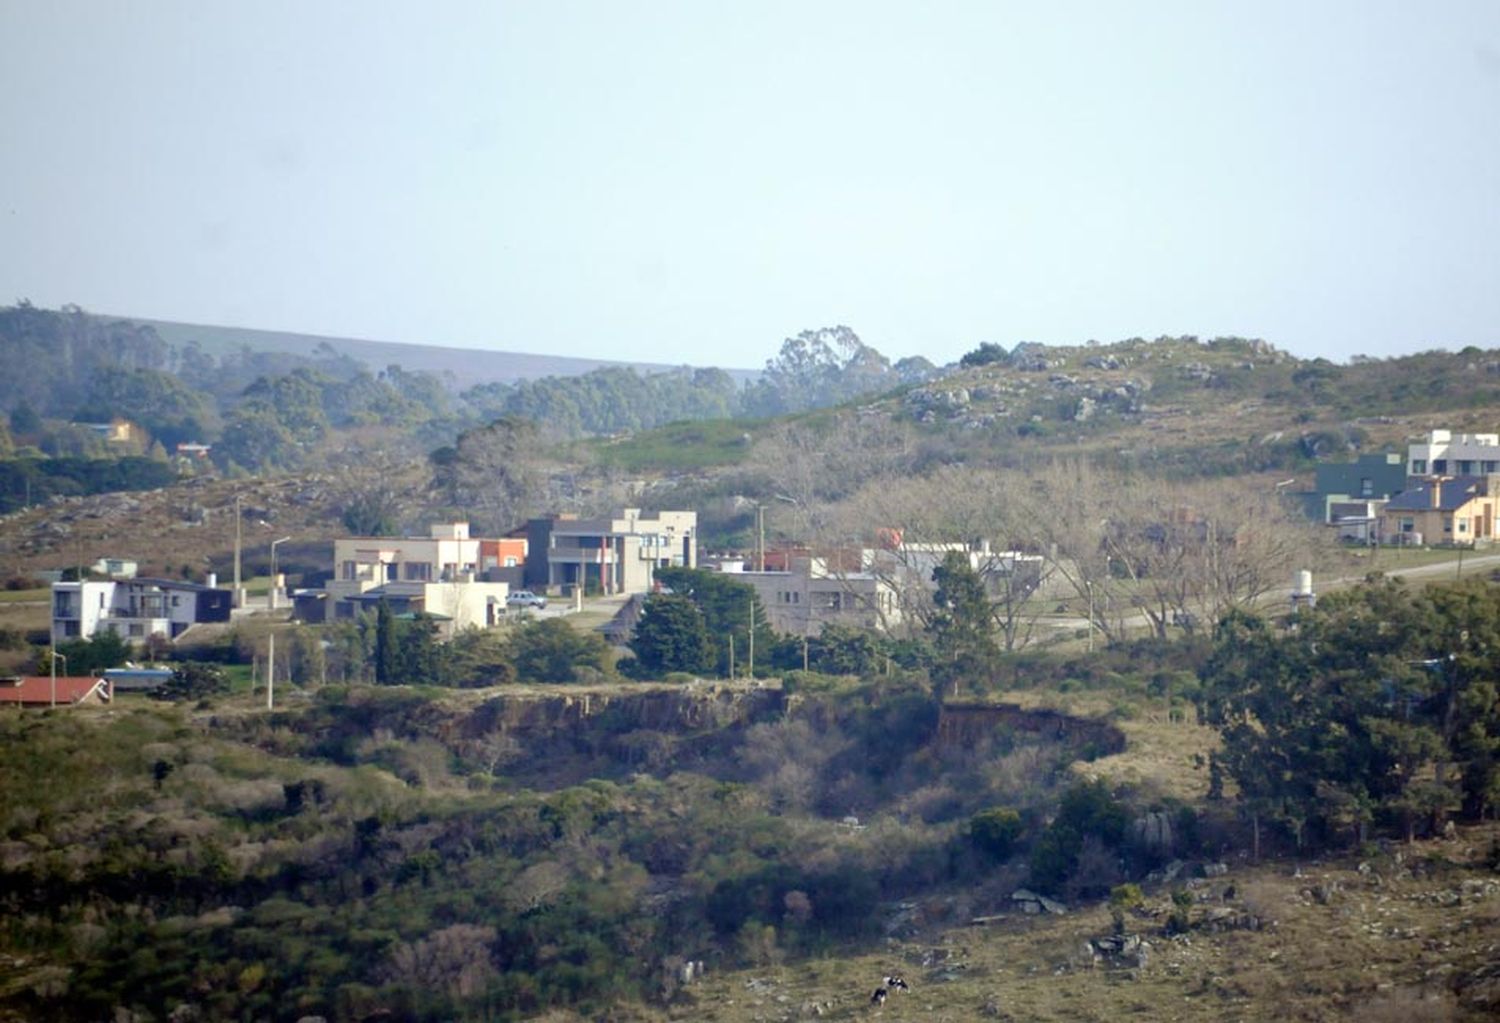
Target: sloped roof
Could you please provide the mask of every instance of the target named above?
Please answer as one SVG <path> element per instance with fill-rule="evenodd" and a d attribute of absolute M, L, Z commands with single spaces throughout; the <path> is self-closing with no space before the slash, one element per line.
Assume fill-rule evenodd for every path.
<path fill-rule="evenodd" d="M 48 676 L 28 676 L 13 680 L 0 680 L 0 704 L 14 704 L 26 706 L 46 706 L 51 704 L 53 699 L 52 678 Z M 99 689 L 102 699 L 109 699 L 109 682 L 103 678 L 91 677 L 58 676 L 56 680 L 56 702 L 60 705 L 71 705 L 82 701 Z"/>
<path fill-rule="evenodd" d="M 1458 477 L 1437 483 L 1422 483 L 1392 498 L 1386 506 L 1386 511 L 1419 511 L 1430 510 L 1455 511 L 1479 495 L 1479 489 L 1483 478 L 1471 477 Z M 1432 486 L 1439 486 L 1439 500 L 1435 507 L 1432 501 Z"/>

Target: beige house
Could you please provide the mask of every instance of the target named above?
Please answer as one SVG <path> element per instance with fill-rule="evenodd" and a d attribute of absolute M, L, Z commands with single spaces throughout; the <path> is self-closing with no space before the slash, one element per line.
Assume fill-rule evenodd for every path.
<path fill-rule="evenodd" d="M 452 620 L 452 628 L 493 626 L 504 614 L 509 588 L 506 582 L 486 581 L 480 575 L 493 567 L 485 563 L 482 540 L 470 537 L 467 523 L 433 524 L 428 537 L 353 537 L 334 540 L 334 575 L 326 587 L 330 618 L 347 618 L 385 599 L 397 614 L 418 612 Z"/>
<path fill-rule="evenodd" d="M 1497 538 L 1497 505 L 1500 501 L 1500 474 L 1478 477 L 1434 478 L 1423 481 L 1391 499 L 1380 511 L 1378 536 L 1382 542 L 1436 545 L 1449 544 L 1487 544 Z"/>

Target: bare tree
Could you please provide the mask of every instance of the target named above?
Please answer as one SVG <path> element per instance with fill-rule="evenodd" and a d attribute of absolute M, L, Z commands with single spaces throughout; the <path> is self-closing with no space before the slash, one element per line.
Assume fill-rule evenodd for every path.
<path fill-rule="evenodd" d="M 913 632 L 927 628 L 934 616 L 932 572 L 949 551 L 964 551 L 989 596 L 992 620 L 1004 650 L 1019 650 L 1029 643 L 1045 606 L 1035 597 L 1055 569 L 1045 550 L 1030 497 L 1030 479 L 1020 472 L 944 466 L 925 476 L 882 479 L 865 488 L 844 510 L 845 531 L 852 534 L 862 522 L 865 540 L 876 544 L 875 552 L 863 567 L 895 590 L 900 617 Z"/>
<path fill-rule="evenodd" d="M 1056 567 L 1091 610 L 1092 625 L 1113 642 L 1129 627 L 1143 624 L 1162 637 L 1173 623 L 1190 629 L 1216 620 L 1231 609 L 1252 606 L 1278 587 L 1289 584 L 1292 571 L 1319 547 L 1310 526 L 1255 481 L 1171 482 L 1097 469 L 1081 462 L 1061 462 L 1040 478 L 1039 490 L 1059 512 L 1047 519 L 1050 545 L 1056 549 Z"/>

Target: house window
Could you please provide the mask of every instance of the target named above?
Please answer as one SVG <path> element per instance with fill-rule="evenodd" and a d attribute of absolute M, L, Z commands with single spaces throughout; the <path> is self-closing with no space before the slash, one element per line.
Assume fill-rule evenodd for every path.
<path fill-rule="evenodd" d="M 504 567 L 510 568 L 517 567 L 518 563 L 516 558 L 513 556 L 509 556 L 504 559 Z"/>
<path fill-rule="evenodd" d="M 1425 459 L 1413 459 L 1411 463 L 1411 475 L 1426 475 L 1427 464 Z"/>
<path fill-rule="evenodd" d="M 1464 518 L 1457 519 L 1457 532 L 1462 533 L 1468 533 L 1468 520 Z"/>
<path fill-rule="evenodd" d="M 1432 463 L 1432 473 L 1440 475 L 1447 472 L 1447 459 L 1435 459 Z"/>
<path fill-rule="evenodd" d="M 1451 533 L 1453 530 L 1453 518 L 1450 516 L 1443 516 L 1443 533 Z"/>
<path fill-rule="evenodd" d="M 352 560 L 347 560 L 343 562 L 342 571 L 342 579 L 347 580 L 353 580 L 357 578 L 357 563 Z"/>
<path fill-rule="evenodd" d="M 1402 533 L 1409 533 L 1414 532 L 1414 519 L 1411 517 L 1402 517 L 1399 521 L 1399 528 Z"/>
<path fill-rule="evenodd" d="M 1373 482 L 1371 478 L 1365 477 L 1360 479 L 1360 487 L 1359 489 L 1361 497 L 1369 497 L 1373 496 Z"/>
<path fill-rule="evenodd" d="M 1472 475 L 1474 462 L 1471 460 L 1458 460 L 1456 463 L 1458 475 Z"/>
<path fill-rule="evenodd" d="M 408 562 L 405 566 L 405 576 L 407 581 L 430 581 L 432 574 L 432 567 L 430 563 L 420 562 Z"/>
<path fill-rule="evenodd" d="M 144 636 L 144 625 L 137 623 L 132 623 L 129 627 L 129 635 L 136 638 Z"/>
<path fill-rule="evenodd" d="M 1500 470 L 1500 463 L 1495 460 L 1481 460 L 1481 470 L 1484 475 L 1493 474 Z"/>

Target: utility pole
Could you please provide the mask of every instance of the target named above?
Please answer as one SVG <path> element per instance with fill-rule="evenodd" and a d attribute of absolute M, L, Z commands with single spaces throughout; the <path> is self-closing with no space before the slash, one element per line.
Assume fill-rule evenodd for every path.
<path fill-rule="evenodd" d="M 1092 580 L 1086 580 L 1086 586 L 1088 597 L 1088 649 L 1089 653 L 1094 653 L 1094 610 L 1093 589 Z"/>
<path fill-rule="evenodd" d="M 277 569 L 277 546 L 292 539 L 289 535 L 272 541 L 270 546 L 271 564 L 271 576 L 268 603 L 270 611 L 277 610 L 279 605 L 279 577 Z"/>
<path fill-rule="evenodd" d="M 239 607 L 243 605 L 241 567 L 242 527 L 241 497 L 237 494 L 234 499 L 235 515 L 235 523 L 232 606 Z"/>
<path fill-rule="evenodd" d="M 754 669 L 755 635 L 754 631 L 755 621 L 754 609 L 755 605 L 752 599 L 749 606 L 748 677 L 754 679 Z"/>
<path fill-rule="evenodd" d="M 757 533 L 757 550 L 756 571 L 763 573 L 765 569 L 765 540 L 764 517 L 764 506 L 757 502 L 756 509 Z"/>
<path fill-rule="evenodd" d="M 267 710 L 274 710 L 274 685 L 275 663 L 275 634 L 273 630 L 268 637 L 267 684 Z"/>
<path fill-rule="evenodd" d="M 57 673 L 56 662 L 60 657 L 66 666 L 67 660 L 66 655 L 61 655 L 57 653 L 54 645 L 51 649 L 51 655 L 49 658 L 51 669 L 51 686 L 50 707 L 55 709 L 56 705 L 56 687 Z"/>

